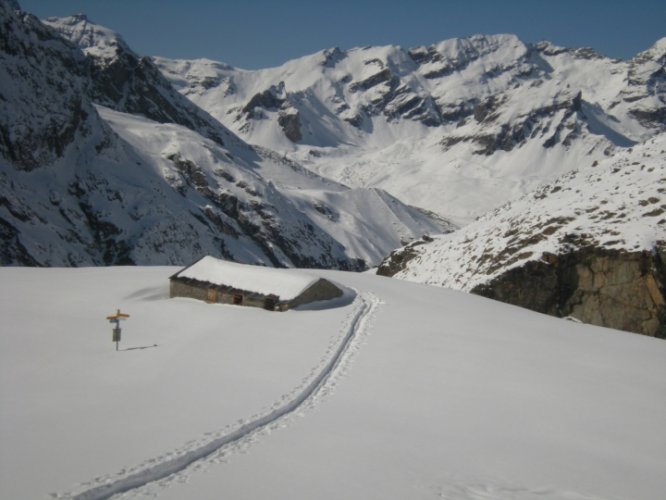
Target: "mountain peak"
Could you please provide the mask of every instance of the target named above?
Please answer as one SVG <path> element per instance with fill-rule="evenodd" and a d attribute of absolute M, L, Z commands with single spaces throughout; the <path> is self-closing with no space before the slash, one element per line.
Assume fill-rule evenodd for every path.
<path fill-rule="evenodd" d="M 85 14 L 75 14 L 75 15 L 64 17 L 50 17 L 43 20 L 44 23 L 60 32 L 63 36 L 77 45 L 88 55 L 92 55 L 101 59 L 112 59 L 116 57 L 118 50 L 132 52 L 119 34 L 108 28 L 97 24 L 89 20 Z"/>
<path fill-rule="evenodd" d="M 456 52 L 468 50 L 472 47 L 480 52 L 487 53 L 493 52 L 503 47 L 517 46 L 522 47 L 527 46 L 514 34 L 494 34 L 490 35 L 476 34 L 469 37 L 463 37 L 444 40 L 434 45 L 443 50 L 454 51 Z"/>
<path fill-rule="evenodd" d="M 666 37 L 662 37 L 655 42 L 649 49 L 640 53 L 635 57 L 639 58 L 648 58 L 656 61 L 660 61 L 666 59 Z"/>

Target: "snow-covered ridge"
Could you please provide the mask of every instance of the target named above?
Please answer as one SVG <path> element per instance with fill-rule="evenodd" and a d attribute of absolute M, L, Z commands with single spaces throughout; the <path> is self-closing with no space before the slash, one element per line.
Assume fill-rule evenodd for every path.
<path fill-rule="evenodd" d="M 629 61 L 611 60 L 589 49 L 565 49 L 545 42 L 534 45 L 525 44 L 513 35 L 480 35 L 409 49 L 393 46 L 326 50 L 288 62 L 280 67 L 249 71 L 206 60 L 180 61 L 156 58 L 155 63 L 182 93 L 250 142 L 278 151 L 327 176 L 356 187 L 381 187 L 405 201 L 466 223 L 504 202 L 519 197 L 546 181 L 552 181 L 577 165 L 604 159 L 615 151 L 650 138 L 665 131 L 666 101 L 663 40 Z"/>
<path fill-rule="evenodd" d="M 59 33 L 82 49 L 85 54 L 102 60 L 108 63 L 114 60 L 121 53 L 130 51 L 129 47 L 119 34 L 105 27 L 89 21 L 85 14 L 79 14 L 67 17 L 53 17 L 44 19 L 43 23 L 57 30 Z"/>
<path fill-rule="evenodd" d="M 84 14 L 61 18 L 47 18 L 43 22 L 63 37 L 78 46 L 85 54 L 92 73 L 89 84 L 88 94 L 95 103 L 123 112 L 141 115 L 161 123 L 176 123 L 191 129 L 241 155 L 248 154 L 248 147 L 225 127 L 207 113 L 176 92 L 171 85 L 148 58 L 136 54 L 116 32 L 91 22 Z"/>
<path fill-rule="evenodd" d="M 633 251 L 651 250 L 660 239 L 666 241 L 666 137 L 662 135 L 622 152 L 607 160 L 583 165 L 558 179 L 481 217 L 476 221 L 456 232 L 443 236 L 436 236 L 431 243 L 412 247 L 418 255 L 410 261 L 406 269 L 396 274 L 399 278 L 468 291 L 513 268 L 522 266 L 528 261 L 541 259 L 544 253 L 558 254 L 580 246 L 591 245 L 599 248 Z"/>
<path fill-rule="evenodd" d="M 112 140 L 91 104 L 85 97 L 87 68 L 83 54 L 30 14 L 20 12 L 14 3 L 0 2 L 0 17 L 3 21 L 3 28 L 0 32 L 0 79 L 2 83 L 0 109 L 0 155 L 20 169 L 29 170 L 52 163 L 63 154 L 72 144 L 86 144 L 101 147 Z"/>

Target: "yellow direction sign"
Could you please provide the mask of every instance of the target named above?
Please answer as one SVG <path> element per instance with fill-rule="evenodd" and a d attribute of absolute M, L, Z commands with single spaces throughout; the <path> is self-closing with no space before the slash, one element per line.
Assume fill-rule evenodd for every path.
<path fill-rule="evenodd" d="M 121 313 L 120 309 L 117 309 L 116 315 L 111 315 L 106 317 L 111 323 L 115 323 L 115 327 L 113 329 L 113 333 L 112 340 L 116 345 L 116 351 L 118 350 L 118 346 L 121 339 L 121 330 L 119 325 L 121 320 L 129 318 L 129 314 Z"/>
<path fill-rule="evenodd" d="M 129 314 L 121 313 L 120 309 L 117 309 L 117 313 L 115 315 L 107 316 L 106 319 L 110 321 L 119 321 L 120 319 L 129 318 L 130 316 Z"/>

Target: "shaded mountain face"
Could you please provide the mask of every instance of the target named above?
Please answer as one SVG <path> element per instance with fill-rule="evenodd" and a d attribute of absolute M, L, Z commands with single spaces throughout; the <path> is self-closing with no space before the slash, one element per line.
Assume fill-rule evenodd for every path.
<path fill-rule="evenodd" d="M 89 21 L 84 14 L 63 18 L 47 18 L 43 22 L 82 50 L 90 64 L 91 80 L 89 95 L 95 103 L 126 113 L 141 115 L 160 123 L 175 123 L 199 132 L 203 136 L 213 140 L 224 146 L 226 139 L 233 138 L 232 134 L 216 120 L 175 91 L 149 58 L 140 56 L 133 52 L 120 36 L 112 31 Z"/>
<path fill-rule="evenodd" d="M 55 29 L 3 1 L 0 5 L 2 27 L 0 51 L 2 77 L 0 167 L 0 237 L 2 241 L 1 264 L 52 265 L 185 264 L 205 253 L 243 262 L 277 266 L 321 267 L 362 270 L 393 248 L 426 232 L 440 232 L 444 225 L 380 191 L 370 193 L 378 202 L 369 204 L 353 190 L 316 175 L 270 151 L 252 148 L 175 91 L 148 60 L 137 57 L 118 36 L 79 17 L 49 22 Z M 81 45 L 83 49 L 62 38 L 62 32 Z"/>
<path fill-rule="evenodd" d="M 249 142 L 282 151 L 320 173 L 351 185 L 382 187 L 410 203 L 457 218 L 463 224 L 510 199 L 523 195 L 544 180 L 549 182 L 578 165 L 599 159 L 665 131 L 666 99 L 664 90 L 666 39 L 629 61 L 610 60 L 589 49 L 565 49 L 546 43 L 528 46 L 511 34 L 448 40 L 437 44 L 408 50 L 393 46 L 323 51 L 270 69 L 246 71 L 208 60 L 176 61 L 158 58 L 154 61 L 179 90 Z"/>
<path fill-rule="evenodd" d="M 468 291 L 557 316 L 572 316 L 585 322 L 666 338 L 666 135 L 662 135 L 622 152 L 605 161 L 583 166 L 542 187 L 487 214 L 453 234 L 415 242 L 395 252 L 378 267 L 380 274 Z"/>
<path fill-rule="evenodd" d="M 73 45 L 68 43 L 30 14 L 20 12 L 16 3 L 1 2 L 0 7 L 0 16 L 3 28 L 0 32 L 0 82 L 0 154 L 17 169 L 28 171 L 49 164 L 62 157 L 66 149 L 73 144 L 93 144 L 101 147 L 110 140 L 109 134 L 101 122 L 91 102 L 86 98 L 88 82 L 88 68 L 84 55 Z"/>

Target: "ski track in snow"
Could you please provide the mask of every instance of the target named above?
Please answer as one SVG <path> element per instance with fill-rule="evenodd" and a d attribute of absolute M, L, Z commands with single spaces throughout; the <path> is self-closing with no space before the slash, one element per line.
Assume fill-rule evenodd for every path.
<path fill-rule="evenodd" d="M 547 486 L 541 487 L 528 487 L 516 485 L 487 482 L 469 483 L 453 483 L 437 489 L 438 497 L 444 500 L 614 500 L 609 497 L 603 497 L 572 491 L 563 490 Z"/>
<path fill-rule="evenodd" d="M 271 410 L 261 416 L 253 416 L 249 422 L 237 421 L 241 425 L 234 430 L 215 434 L 208 434 L 205 440 L 192 442 L 181 449 L 151 460 L 131 469 L 124 469 L 114 475 L 99 477 L 87 483 L 82 484 L 78 492 L 54 493 L 50 497 L 57 499 L 88 500 L 104 500 L 155 483 L 165 488 L 173 480 L 184 481 L 208 462 L 214 463 L 219 462 L 230 452 L 243 450 L 245 441 L 252 442 L 257 435 L 263 431 L 270 431 L 286 425 L 285 419 L 291 415 L 300 414 L 299 410 L 312 409 L 333 390 L 338 376 L 344 373 L 346 363 L 350 355 L 359 349 L 359 337 L 367 330 L 369 321 L 376 309 L 383 302 L 372 294 L 358 292 L 354 308 L 347 318 L 342 339 L 330 345 L 323 359 L 323 366 L 316 368 L 305 380 L 305 384 L 297 388 L 290 394 L 282 397 L 280 402 L 273 405 Z"/>

